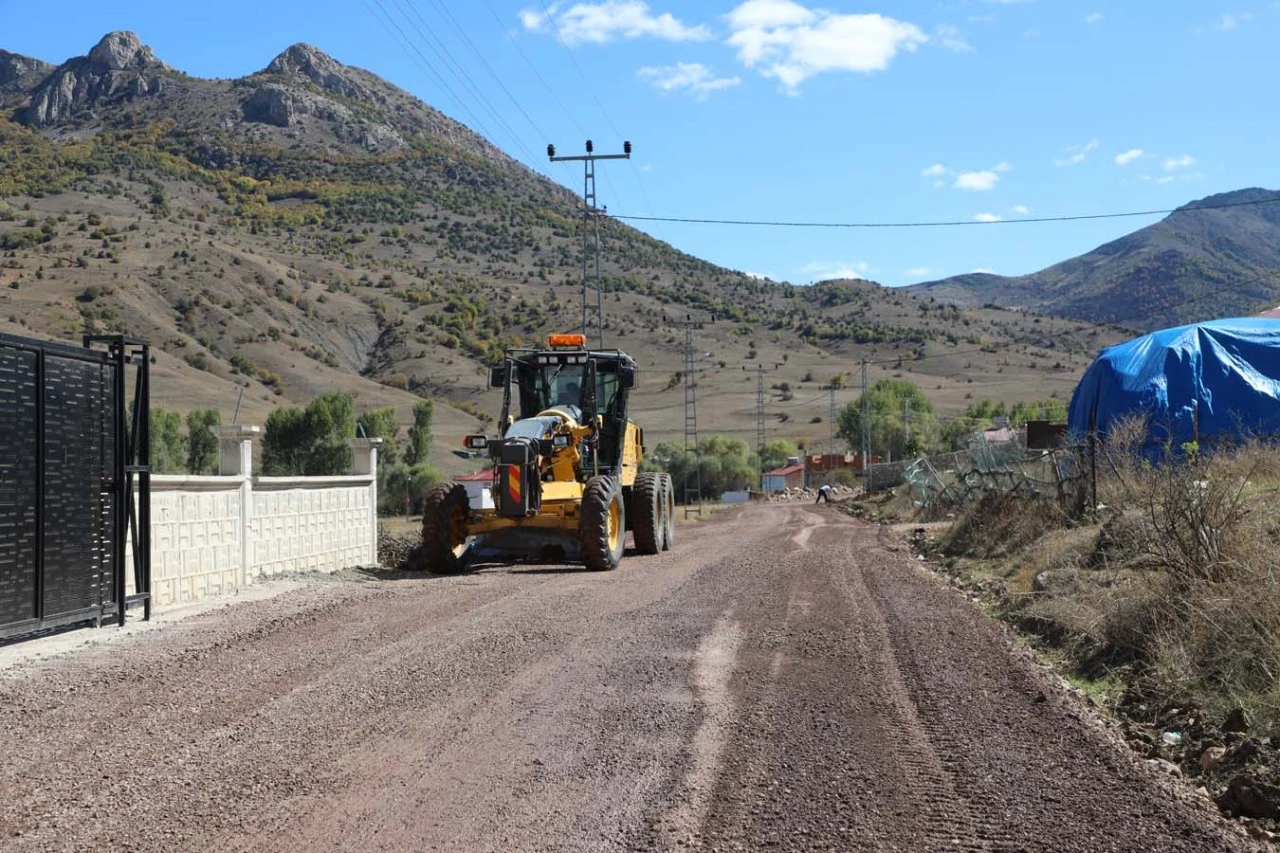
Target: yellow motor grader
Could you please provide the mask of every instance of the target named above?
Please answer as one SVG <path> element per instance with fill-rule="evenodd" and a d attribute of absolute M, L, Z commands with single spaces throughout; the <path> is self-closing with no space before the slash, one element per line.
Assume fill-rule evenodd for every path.
<path fill-rule="evenodd" d="M 485 451 L 492 461 L 491 506 L 473 507 L 463 484 L 445 482 L 433 487 L 425 500 L 421 556 L 428 571 L 441 574 L 462 572 L 477 557 L 580 561 L 590 570 L 613 570 L 623 556 L 625 532 L 631 530 L 637 552 L 651 555 L 674 546 L 674 488 L 669 474 L 641 473 L 643 431 L 628 418 L 628 397 L 636 382 L 637 368 L 633 358 L 617 350 L 589 350 L 583 334 L 552 334 L 545 350 L 507 350 L 503 363 L 491 369 L 489 386 L 502 389 L 501 436 L 471 435 L 463 443 L 468 449 Z"/>

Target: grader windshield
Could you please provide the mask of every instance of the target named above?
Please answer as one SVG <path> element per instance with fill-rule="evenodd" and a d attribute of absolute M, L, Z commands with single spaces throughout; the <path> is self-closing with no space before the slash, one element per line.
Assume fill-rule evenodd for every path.
<path fill-rule="evenodd" d="M 581 363 L 540 363 L 534 358 L 515 361 L 516 377 L 519 390 L 519 418 L 530 418 L 549 408 L 581 405 L 583 385 L 587 374 L 585 360 Z M 597 361 L 596 378 L 596 399 L 600 411 L 607 412 L 613 410 L 619 383 L 616 361 Z"/>

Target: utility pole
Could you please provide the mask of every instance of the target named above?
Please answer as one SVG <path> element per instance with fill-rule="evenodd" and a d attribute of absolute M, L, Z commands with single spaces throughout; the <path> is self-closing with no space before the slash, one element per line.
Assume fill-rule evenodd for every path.
<path fill-rule="evenodd" d="M 695 364 L 696 364 L 693 333 L 694 325 L 691 314 L 686 314 L 685 330 L 686 334 L 684 357 L 685 413 L 684 436 L 684 446 L 686 465 L 684 480 L 684 517 L 689 517 L 693 505 L 692 494 L 697 503 L 696 512 L 700 517 L 702 508 L 700 473 L 700 455 L 697 424 Z"/>
<path fill-rule="evenodd" d="M 869 478 L 870 422 L 869 424 L 870 410 L 868 388 L 868 368 L 869 360 L 864 357 L 861 362 L 862 374 L 861 436 L 862 454 L 862 470 L 864 482 L 864 493 L 866 492 Z"/>
<path fill-rule="evenodd" d="M 829 388 L 829 433 L 828 452 L 835 454 L 837 449 L 836 440 L 836 423 L 837 417 L 835 397 L 836 388 L 834 382 Z"/>
<path fill-rule="evenodd" d="M 622 154 L 595 154 L 592 140 L 586 140 L 586 155 L 570 156 L 557 156 L 555 146 L 548 143 L 547 153 L 551 162 L 582 161 L 584 165 L 583 249 L 582 300 L 582 314 L 581 331 L 585 336 L 588 332 L 588 314 L 594 311 L 598 334 L 598 348 L 603 349 L 603 301 L 600 283 L 599 217 L 596 205 L 595 162 L 599 160 L 630 159 L 632 148 L 631 141 L 624 141 Z M 595 292 L 595 306 L 591 307 L 589 297 L 589 281 L 594 270 Z"/>
<path fill-rule="evenodd" d="M 757 371 L 756 435 L 757 455 L 761 489 L 763 490 L 764 462 L 763 456 L 764 452 L 766 426 L 765 415 L 765 404 L 766 400 L 765 393 L 763 365 L 758 364 Z"/>
<path fill-rule="evenodd" d="M 910 443 L 909 403 L 908 398 L 904 397 L 902 400 L 902 407 L 904 438 L 904 460 L 907 452 L 906 448 Z"/>

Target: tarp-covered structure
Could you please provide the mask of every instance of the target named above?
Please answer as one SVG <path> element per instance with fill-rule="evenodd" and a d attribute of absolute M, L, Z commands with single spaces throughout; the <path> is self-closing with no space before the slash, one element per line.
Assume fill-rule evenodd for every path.
<path fill-rule="evenodd" d="M 1147 418 L 1149 425 L 1148 445 L 1154 447 L 1169 443 L 1174 449 L 1191 440 L 1208 441 L 1280 434 L 1280 319 L 1248 318 L 1217 320 L 1162 330 L 1104 349 L 1083 376 L 1073 395 L 1068 414 L 1070 432 L 1084 437 L 1093 429 L 1104 436 L 1117 421 L 1137 415 Z"/>

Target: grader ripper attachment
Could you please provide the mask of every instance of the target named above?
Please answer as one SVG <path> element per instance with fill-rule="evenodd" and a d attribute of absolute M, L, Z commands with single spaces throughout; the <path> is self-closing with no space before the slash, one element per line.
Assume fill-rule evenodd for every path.
<path fill-rule="evenodd" d="M 472 507 L 464 485 L 442 482 L 429 492 L 424 507 L 422 557 L 432 573 L 462 572 L 476 556 L 576 560 L 593 570 L 614 570 L 623 556 L 625 531 L 632 531 L 637 552 L 650 555 L 674 546 L 674 490 L 670 475 L 638 472 L 643 456 L 643 431 L 628 418 L 628 399 L 636 378 L 636 362 L 618 350 L 587 350 L 584 334 L 550 335 L 546 350 L 508 350 L 503 363 L 491 370 L 490 386 L 504 390 L 500 437 L 468 436 L 464 443 L 469 449 L 486 451 L 493 463 L 492 507 Z"/>

